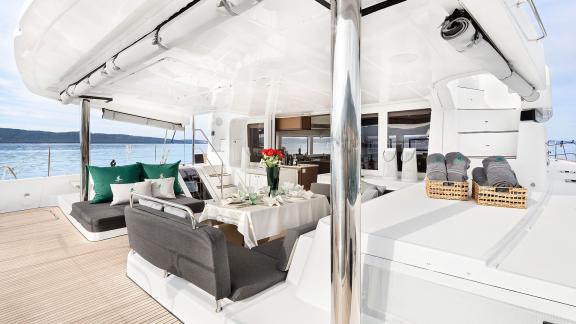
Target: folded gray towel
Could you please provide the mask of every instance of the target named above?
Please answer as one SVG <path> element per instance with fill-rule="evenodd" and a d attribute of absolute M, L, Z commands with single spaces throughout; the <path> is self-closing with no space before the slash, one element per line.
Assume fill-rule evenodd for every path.
<path fill-rule="evenodd" d="M 483 167 L 477 167 L 472 170 L 472 177 L 474 181 L 475 182 L 481 186 L 483 186 L 487 185 L 487 178 L 486 173 Z"/>
<path fill-rule="evenodd" d="M 465 156 L 459 152 L 451 152 L 445 155 L 446 165 L 448 180 L 450 181 L 459 182 L 468 181 L 467 171 L 470 166 L 470 159 Z"/>
<path fill-rule="evenodd" d="M 508 162 L 505 157 L 501 156 L 489 156 L 482 161 L 482 164 L 485 170 L 487 169 L 489 164 L 492 162 L 502 162 L 508 164 Z"/>
<path fill-rule="evenodd" d="M 444 155 L 440 153 L 435 153 L 427 156 L 427 166 L 426 170 L 427 172 L 427 176 L 429 180 L 438 181 L 446 181 L 448 180 L 447 176 L 447 172 L 446 168 Z"/>
<path fill-rule="evenodd" d="M 492 156 L 487 158 L 482 161 L 486 175 L 487 179 L 487 183 L 489 186 L 502 187 L 518 187 L 518 182 L 516 176 L 514 172 L 505 158 L 501 156 Z"/>

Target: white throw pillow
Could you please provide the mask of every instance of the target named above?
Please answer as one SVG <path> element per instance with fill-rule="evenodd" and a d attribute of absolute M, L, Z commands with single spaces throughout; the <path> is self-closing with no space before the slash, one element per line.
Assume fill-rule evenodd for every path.
<path fill-rule="evenodd" d="M 151 184 L 147 182 L 137 182 L 139 183 L 117 184 L 112 184 L 110 185 L 113 195 L 113 199 L 110 206 L 127 203 L 130 201 L 130 195 L 132 191 L 142 195 L 151 196 L 152 194 Z M 134 202 L 138 202 L 138 198 L 134 196 Z"/>
<path fill-rule="evenodd" d="M 175 178 L 171 177 L 170 178 L 150 179 L 146 179 L 145 182 L 151 183 L 152 191 L 152 196 L 157 198 L 172 199 L 176 198 L 174 191 L 174 184 Z"/>

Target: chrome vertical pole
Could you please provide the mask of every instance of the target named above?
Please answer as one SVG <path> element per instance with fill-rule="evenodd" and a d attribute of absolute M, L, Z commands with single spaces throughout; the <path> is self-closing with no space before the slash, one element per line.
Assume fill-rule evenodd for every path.
<path fill-rule="evenodd" d="M 191 118 L 192 137 L 192 165 L 195 165 L 195 154 L 196 156 L 195 149 L 195 132 L 196 134 L 195 127 L 195 115 L 193 114 Z"/>
<path fill-rule="evenodd" d="M 80 140 L 81 162 L 81 201 L 88 201 L 88 189 L 87 191 L 88 177 L 87 167 L 90 162 L 90 101 L 87 99 L 83 99 L 81 103 L 81 117 Z"/>
<path fill-rule="evenodd" d="M 49 143 L 48 145 L 48 163 L 47 172 L 47 176 L 50 177 L 51 169 L 51 147 Z"/>
<path fill-rule="evenodd" d="M 331 322 L 337 324 L 360 323 L 360 201 L 360 131 L 361 109 L 360 66 L 360 8 L 360 0 L 331 0 L 332 24 L 332 100 L 331 123 L 331 207 L 332 214 L 331 243 L 331 279 L 332 299 Z"/>

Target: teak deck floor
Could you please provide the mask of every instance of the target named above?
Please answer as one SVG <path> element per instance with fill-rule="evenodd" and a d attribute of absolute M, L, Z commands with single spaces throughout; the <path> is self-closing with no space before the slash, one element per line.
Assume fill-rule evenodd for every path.
<path fill-rule="evenodd" d="M 89 242 L 73 227 L 58 208 L 42 208 L 19 212 L 0 214 L 0 323 L 175 323 L 179 321 L 131 281 L 126 275 L 126 260 L 129 249 L 127 236 L 120 237 L 98 242 Z"/>

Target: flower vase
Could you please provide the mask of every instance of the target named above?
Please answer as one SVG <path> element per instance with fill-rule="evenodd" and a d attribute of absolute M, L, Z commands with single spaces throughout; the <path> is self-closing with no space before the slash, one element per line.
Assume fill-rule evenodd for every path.
<path fill-rule="evenodd" d="M 267 183 L 270 188 L 269 196 L 274 196 L 278 189 L 279 185 L 279 179 L 280 167 L 276 166 L 272 167 L 266 167 L 267 181 Z"/>

